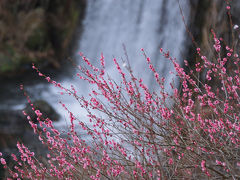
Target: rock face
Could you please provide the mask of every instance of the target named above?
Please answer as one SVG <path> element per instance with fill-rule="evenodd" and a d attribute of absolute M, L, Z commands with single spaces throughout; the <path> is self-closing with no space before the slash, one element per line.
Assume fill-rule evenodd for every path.
<path fill-rule="evenodd" d="M 212 28 L 218 37 L 222 37 L 224 39 L 225 43 L 230 45 L 235 40 L 239 38 L 237 34 L 232 40 L 232 32 L 236 35 L 230 24 L 229 18 L 227 13 L 226 6 L 227 6 L 226 1 L 222 0 L 192 0 L 191 2 L 190 0 L 191 8 L 189 21 L 188 23 L 189 29 L 193 36 L 197 45 L 201 48 L 203 54 L 211 59 L 212 55 L 211 50 L 213 47 L 213 38 L 211 32 Z M 240 6 L 240 1 L 231 1 L 231 16 L 233 25 L 240 24 L 240 18 L 239 20 L 240 12 L 239 10 Z M 192 64 L 200 60 L 195 57 L 196 48 L 197 48 L 189 37 L 189 46 L 188 59 L 193 59 L 188 63 Z"/>
<path fill-rule="evenodd" d="M 55 121 L 59 120 L 60 116 L 59 115 L 46 101 L 42 100 L 38 100 L 34 102 L 33 102 L 35 109 L 36 109 L 40 110 L 43 115 L 41 116 L 44 118 L 48 118 L 53 121 Z M 33 121 L 36 121 L 37 117 L 34 111 L 33 111 L 31 106 L 30 105 L 26 105 L 26 107 L 24 109 L 25 112 L 31 117 Z"/>
<path fill-rule="evenodd" d="M 201 48 L 201 53 L 209 59 L 207 60 L 214 60 L 215 58 L 213 47 L 214 42 L 212 33 L 211 32 L 211 28 L 215 32 L 218 38 L 222 37 L 225 45 L 232 47 L 233 43 L 239 39 L 239 30 L 234 30 L 233 27 L 235 24 L 240 25 L 240 10 L 239 12 L 240 5 L 240 1 L 231 1 L 230 8 L 231 15 L 231 19 L 230 21 L 226 8 L 227 5 L 225 0 L 194 0 L 189 2 L 191 7 L 188 25 L 189 30 L 194 38 L 194 43 L 189 36 L 187 48 L 188 46 L 187 58 L 191 69 L 195 69 L 195 63 L 202 63 L 202 61 L 196 52 L 196 48 L 199 47 Z M 195 75 L 200 78 L 200 81 L 205 82 L 205 77 L 204 72 L 199 74 Z M 214 87 L 218 86 L 218 82 L 213 80 L 208 83 Z M 226 69 L 230 69 L 233 64 L 232 65 L 229 61 L 226 65 Z M 189 67 L 184 70 L 189 71 Z"/>
<path fill-rule="evenodd" d="M 16 142 L 20 137 L 22 142 L 26 140 L 26 138 L 24 139 L 26 133 L 34 132 L 30 126 L 26 118 L 27 117 L 22 114 L 22 110 L 15 111 L 11 110 L 9 111 L 5 110 L 1 110 L 0 113 L 0 151 L 8 149 L 15 148 L 16 146 Z M 43 114 L 42 116 L 43 118 L 47 118 L 47 117 L 53 121 L 55 121 L 59 120 L 59 114 L 46 102 L 42 100 L 38 100 L 34 102 L 33 101 L 34 108 L 39 110 Z M 34 123 L 38 123 L 36 119 L 37 117 L 33 110 L 31 109 L 30 105 L 26 105 L 26 106 L 23 110 L 30 116 Z M 30 142 L 31 144 L 31 139 Z"/>
<path fill-rule="evenodd" d="M 0 112 L 0 143 L 1 145 L 0 150 L 6 149 L 10 149 L 16 147 L 16 138 L 22 137 L 23 134 L 27 127 L 29 126 L 27 121 L 26 118 L 25 119 L 20 111 L 9 112 L 5 110 L 4 110 Z"/>
<path fill-rule="evenodd" d="M 64 0 L 60 1 L 56 0 L 29 0 L 25 1 L 5 0 L 1 0 L 0 3 L 0 76 L 13 76 L 26 71 L 31 68 L 31 63 L 33 62 L 43 67 L 50 65 L 54 67 L 59 67 L 59 61 L 66 53 L 76 28 L 80 23 L 83 18 L 86 4 L 85 0 Z"/>
<path fill-rule="evenodd" d="M 25 115 L 23 115 L 22 110 L 17 111 L 9 110 L 11 111 L 4 110 L 0 110 L 0 152 L 3 152 L 4 157 L 8 162 L 11 167 L 14 163 L 11 157 L 11 153 L 19 154 L 16 145 L 17 141 L 24 143 L 30 150 L 36 152 L 36 155 L 41 155 L 46 152 L 47 147 L 42 145 L 40 141 L 38 140 L 38 136 L 34 134 L 33 130 L 30 125 Z M 48 117 L 53 121 L 59 120 L 59 116 L 53 108 L 46 102 L 42 100 L 37 101 L 33 102 L 34 107 L 39 110 L 40 110 L 43 115 L 42 117 L 44 118 Z M 37 124 L 36 116 L 29 105 L 25 106 L 24 110 L 31 118 Z M 5 171 L 0 165 L 0 179 L 4 178 Z"/>

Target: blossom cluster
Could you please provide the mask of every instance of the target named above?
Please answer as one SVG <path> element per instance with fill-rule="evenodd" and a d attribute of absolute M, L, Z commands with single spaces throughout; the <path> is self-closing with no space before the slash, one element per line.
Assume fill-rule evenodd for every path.
<path fill-rule="evenodd" d="M 240 152 L 239 148 L 240 142 L 240 115 L 239 111 L 240 101 L 240 68 L 239 63 L 240 59 L 237 50 L 232 47 L 224 45 L 223 41 L 212 30 L 214 59 L 209 59 L 203 55 L 200 48 L 196 48 L 196 53 L 201 60 L 193 66 L 189 66 L 187 60 L 184 61 L 187 68 L 183 68 L 169 52 L 160 48 L 160 53 L 174 65 L 176 75 L 180 82 L 180 87 L 175 87 L 171 83 L 172 93 L 165 90 L 165 79 L 160 76 L 144 49 L 141 49 L 147 65 L 158 86 L 157 90 L 152 90 L 145 84 L 143 79 L 136 77 L 133 72 L 128 59 L 122 65 L 114 57 L 113 62 L 120 77 L 120 81 L 115 80 L 106 72 L 105 59 L 102 53 L 98 69 L 80 52 L 83 62 L 77 67 L 78 71 L 76 75 L 82 81 L 86 81 L 91 89 L 88 97 L 79 95 L 78 91 L 72 86 L 68 88 L 41 73 L 37 67 L 33 66 L 40 76 L 45 78 L 48 82 L 60 89 L 62 95 L 67 94 L 74 97 L 79 103 L 80 108 L 86 109 L 88 119 L 80 119 L 71 111 L 71 107 L 61 103 L 63 108 L 69 113 L 69 131 L 67 135 L 54 127 L 51 119 L 43 117 L 42 113 L 31 103 L 30 97 L 25 93 L 29 103 L 38 118 L 34 120 L 29 115 L 23 112 L 41 143 L 49 148 L 45 159 L 40 159 L 23 144 L 18 141 L 17 146 L 21 156 L 11 155 L 16 164 L 13 169 L 9 168 L 0 152 L 0 161 L 4 168 L 8 170 L 10 179 L 91 179 L 95 180 L 106 179 L 190 179 L 198 178 L 233 179 L 240 179 Z M 204 81 L 200 81 L 197 74 L 205 75 Z M 231 65 L 231 69 L 227 68 Z"/>

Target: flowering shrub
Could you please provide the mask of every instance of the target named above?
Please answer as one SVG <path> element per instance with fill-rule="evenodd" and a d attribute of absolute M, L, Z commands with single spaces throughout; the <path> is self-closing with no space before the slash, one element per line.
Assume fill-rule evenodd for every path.
<path fill-rule="evenodd" d="M 9 172 L 10 179 L 16 178 L 43 179 L 162 179 L 191 179 L 197 178 L 236 179 L 240 178 L 240 152 L 239 148 L 240 142 L 240 116 L 239 112 L 240 100 L 239 94 L 240 90 L 240 76 L 239 57 L 235 50 L 227 46 L 222 46 L 222 39 L 218 39 L 212 30 L 214 41 L 214 48 L 215 59 L 211 61 L 201 53 L 200 47 L 195 50 L 201 59 L 202 63 L 196 63 L 195 68 L 186 72 L 169 53 L 160 49 L 160 53 L 173 63 L 182 88 L 172 86 L 173 93 L 166 92 L 164 85 L 164 78 L 161 78 L 143 49 L 141 49 L 151 72 L 160 88 L 155 91 L 150 91 L 141 78 L 137 78 L 132 71 L 128 61 L 124 62 L 124 69 L 115 58 L 113 61 L 121 78 L 120 82 L 115 81 L 105 71 L 105 63 L 103 54 L 100 60 L 100 68 L 94 67 L 88 59 L 81 54 L 82 58 L 86 65 L 79 66 L 77 76 L 93 87 L 88 97 L 80 96 L 74 87 L 66 88 L 40 72 L 36 66 L 32 66 L 41 76 L 61 90 L 62 94 L 66 93 L 74 97 L 88 113 L 88 119 L 77 119 L 64 103 L 61 104 L 69 114 L 70 124 L 68 137 L 55 128 L 49 118 L 44 119 L 41 112 L 35 108 L 27 94 L 27 98 L 38 118 L 37 124 L 24 112 L 35 133 L 39 136 L 39 140 L 48 147 L 49 151 L 45 161 L 37 160 L 33 152 L 20 143 L 16 144 L 22 156 L 12 155 L 13 160 L 17 162 L 13 170 L 8 167 L 5 161 L 1 156 L 1 163 Z M 203 72 L 206 77 L 204 82 L 200 82 L 195 73 Z M 234 67 L 230 72 L 226 67 L 227 63 L 233 63 Z M 87 139 L 79 135 L 80 131 L 88 135 Z M 76 130 L 77 126 L 81 130 Z M 187 61 L 184 62 L 188 66 Z"/>

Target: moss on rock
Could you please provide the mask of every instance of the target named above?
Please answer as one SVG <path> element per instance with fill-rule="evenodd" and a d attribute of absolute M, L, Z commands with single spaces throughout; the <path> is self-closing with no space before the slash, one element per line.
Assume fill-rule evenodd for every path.
<path fill-rule="evenodd" d="M 45 11 L 41 8 L 39 8 L 33 11 L 34 12 L 29 13 L 28 18 L 25 18 L 25 25 L 24 29 L 26 29 L 26 40 L 25 44 L 26 46 L 29 50 L 38 51 L 42 51 L 46 50 L 50 43 L 49 40 L 48 33 L 45 20 Z"/>
<path fill-rule="evenodd" d="M 66 54 L 76 28 L 79 23 L 79 18 L 83 18 L 86 1 L 84 0 L 62 0 L 64 1 L 53 0 L 49 1 L 45 0 L 30 1 L 26 3 L 11 0 L 7 1 L 0 2 L 0 76 L 2 77 L 11 75 L 11 76 L 27 71 L 33 62 L 42 67 L 49 65 L 55 67 L 59 66 L 59 62 Z"/>

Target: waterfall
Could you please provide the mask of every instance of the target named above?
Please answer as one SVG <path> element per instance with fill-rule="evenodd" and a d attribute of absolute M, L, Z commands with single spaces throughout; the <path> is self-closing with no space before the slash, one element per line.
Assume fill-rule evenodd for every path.
<path fill-rule="evenodd" d="M 160 47 L 170 52 L 173 57 L 175 57 L 181 61 L 184 53 L 184 47 L 186 31 L 179 8 L 179 3 L 175 0 L 126 0 L 122 1 L 110 0 L 88 0 L 88 4 L 85 17 L 83 24 L 84 31 L 79 41 L 78 52 L 83 52 L 86 57 L 95 65 L 99 64 L 100 55 L 102 52 L 105 57 L 107 66 L 107 73 L 110 74 L 113 79 L 119 79 L 119 74 L 117 73 L 112 61 L 113 57 L 117 58 L 120 62 L 121 57 L 125 59 L 122 45 L 123 43 L 126 47 L 130 62 L 135 74 L 143 77 L 147 85 L 152 85 L 153 77 L 151 71 L 149 70 L 144 57 L 140 49 L 144 48 L 147 54 L 150 58 L 161 76 L 166 77 L 166 84 L 169 89 L 168 83 L 172 81 L 173 75 L 169 74 L 169 71 L 173 71 L 173 67 L 171 63 L 162 56 L 159 51 Z M 79 85 L 79 79 L 72 80 L 67 79 L 62 82 L 69 87 L 71 83 L 80 86 L 79 92 L 88 95 L 88 88 L 86 85 Z M 78 112 L 75 114 L 85 114 L 79 110 L 79 104 L 73 100 L 65 99 L 66 102 L 73 112 Z M 185 19 L 188 17 L 189 4 L 185 1 L 180 1 L 180 3 L 184 13 Z M 76 55 L 77 62 L 81 64 L 81 57 Z"/>
<path fill-rule="evenodd" d="M 135 73 L 140 74 L 145 76 L 150 73 L 140 49 L 144 48 L 148 56 L 150 56 L 154 65 L 156 66 L 161 76 L 165 76 L 168 82 L 170 82 L 172 78 L 168 73 L 174 69 L 169 62 L 162 57 L 159 52 L 160 47 L 171 52 L 172 56 L 180 60 L 184 51 L 184 45 L 186 32 L 179 8 L 178 2 L 175 0 L 126 0 L 122 1 L 110 0 L 88 0 L 88 7 L 86 13 L 86 17 L 84 21 L 84 31 L 82 35 L 81 41 L 79 41 L 79 51 L 83 52 L 92 62 L 100 60 L 99 58 L 102 51 L 109 65 L 113 57 L 119 59 L 124 56 L 122 45 L 123 43 L 126 47 L 131 65 L 133 68 Z M 181 6 L 183 7 L 185 16 L 188 17 L 188 4 L 184 1 L 180 1 Z M 109 74 L 114 75 L 114 68 L 113 66 L 108 69 Z M 152 77 L 148 75 L 147 80 L 147 84 L 150 85 Z"/>
<path fill-rule="evenodd" d="M 83 24 L 84 31 L 79 39 L 78 49 L 76 53 L 83 52 L 90 60 L 94 65 L 99 63 L 100 55 L 102 52 L 106 58 L 107 72 L 115 80 L 120 78 L 112 61 L 113 57 L 117 58 L 120 62 L 121 57 L 125 58 L 122 43 L 126 46 L 127 51 L 131 65 L 136 76 L 140 77 L 144 77 L 145 82 L 149 87 L 152 86 L 153 78 L 151 71 L 149 70 L 144 57 L 140 49 L 143 48 L 152 61 L 161 76 L 165 76 L 167 85 L 172 80 L 173 76 L 168 71 L 173 71 L 173 67 L 169 61 L 162 57 L 159 51 L 160 47 L 170 52 L 173 57 L 182 60 L 182 54 L 184 54 L 185 40 L 186 32 L 178 4 L 177 0 L 92 0 L 88 0 L 88 4 L 85 17 Z M 31 93 L 49 102 L 60 114 L 63 118 L 56 126 L 66 125 L 68 118 L 65 110 L 58 103 L 59 99 L 67 105 L 71 111 L 81 118 L 84 118 L 85 110 L 81 110 L 78 102 L 73 98 L 69 96 L 58 96 L 60 89 L 47 84 L 38 84 L 38 85 L 26 87 Z M 82 84 L 77 77 L 64 77 L 60 82 L 69 89 L 71 84 L 78 86 L 78 93 L 87 96 L 89 90 L 86 84 Z M 186 0 L 180 0 L 186 20 L 189 13 L 189 6 Z M 75 58 L 78 63 L 81 63 L 80 56 L 76 54 Z"/>

